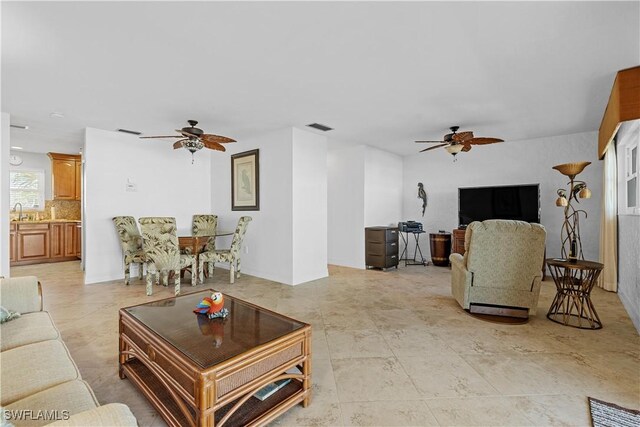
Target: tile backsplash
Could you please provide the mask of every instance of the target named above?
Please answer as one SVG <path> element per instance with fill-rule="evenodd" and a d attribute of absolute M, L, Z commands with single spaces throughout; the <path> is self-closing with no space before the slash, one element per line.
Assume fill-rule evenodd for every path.
<path fill-rule="evenodd" d="M 41 219 L 51 219 L 51 207 L 56 207 L 56 219 L 60 219 L 81 220 L 81 202 L 72 200 L 45 200 L 45 207 L 44 212 L 40 214 Z"/>
<path fill-rule="evenodd" d="M 25 210 L 23 213 L 23 218 L 30 220 L 38 219 L 39 220 L 46 220 L 51 219 L 51 207 L 56 207 L 56 219 L 81 220 L 81 202 L 72 200 L 45 200 L 45 207 L 43 211 Z M 19 215 L 18 212 L 11 210 L 10 215 L 11 220 L 17 220 Z"/>

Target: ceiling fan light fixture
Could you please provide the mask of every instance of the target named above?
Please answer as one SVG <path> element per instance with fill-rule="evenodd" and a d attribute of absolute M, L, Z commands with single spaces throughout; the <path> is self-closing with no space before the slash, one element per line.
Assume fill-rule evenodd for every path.
<path fill-rule="evenodd" d="M 187 149 L 192 155 L 192 165 L 194 162 L 194 153 L 200 150 L 204 147 L 204 145 L 200 139 L 196 138 L 190 138 L 183 142 L 183 147 Z"/>
<path fill-rule="evenodd" d="M 454 156 L 461 152 L 464 147 L 462 144 L 451 144 L 445 147 L 445 148 L 448 153 L 454 155 Z"/>
<path fill-rule="evenodd" d="M 222 144 L 237 142 L 234 139 L 214 134 L 207 134 L 201 129 L 194 127 L 199 123 L 194 120 L 188 120 L 190 127 L 181 128 L 180 130 L 176 129 L 178 135 L 156 136 L 141 136 L 140 139 L 168 139 L 179 138 L 179 141 L 174 142 L 173 149 L 186 148 L 192 155 L 192 165 L 194 162 L 194 154 L 201 149 L 206 148 L 223 152 L 226 151 Z"/>
<path fill-rule="evenodd" d="M 462 151 L 467 152 L 471 150 L 474 145 L 484 145 L 505 142 L 502 139 L 490 137 L 476 137 L 472 131 L 458 132 L 460 126 L 450 126 L 451 133 L 445 134 L 442 140 L 424 140 L 414 141 L 417 143 L 422 143 L 439 144 L 419 151 L 422 152 L 433 150 L 442 147 L 450 154 L 454 156 L 454 161 L 456 161 L 456 155 Z"/>
<path fill-rule="evenodd" d="M 204 147 L 204 144 L 199 140 L 201 139 L 194 138 L 190 138 L 183 142 L 183 146 L 192 153 L 194 153 L 198 151 Z"/>

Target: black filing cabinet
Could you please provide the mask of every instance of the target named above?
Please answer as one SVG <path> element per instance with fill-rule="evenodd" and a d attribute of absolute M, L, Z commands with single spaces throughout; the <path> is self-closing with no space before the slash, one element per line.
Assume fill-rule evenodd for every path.
<path fill-rule="evenodd" d="M 398 231 L 397 227 L 367 227 L 365 230 L 365 263 L 367 268 L 373 267 L 384 268 L 397 267 L 399 262 L 398 255 Z"/>

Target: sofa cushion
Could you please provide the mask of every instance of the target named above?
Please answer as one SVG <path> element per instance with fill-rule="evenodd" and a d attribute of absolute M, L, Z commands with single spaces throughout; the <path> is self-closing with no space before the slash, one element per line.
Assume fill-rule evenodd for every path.
<path fill-rule="evenodd" d="M 68 420 L 57 421 L 49 425 L 53 427 L 71 426 L 78 427 L 107 426 L 112 426 L 137 427 L 137 422 L 130 410 L 126 405 L 118 403 L 112 403 L 71 416 Z"/>
<path fill-rule="evenodd" d="M 68 381 L 80 378 L 80 374 L 67 349 L 60 340 L 49 340 L 18 347 L 0 353 L 0 405 L 7 405 L 38 392 Z"/>
<path fill-rule="evenodd" d="M 97 407 L 98 403 L 93 393 L 86 382 L 79 380 L 75 380 L 66 382 L 24 398 L 4 407 L 4 409 L 10 411 L 31 410 L 34 415 L 31 420 L 23 420 L 15 419 L 11 421 L 16 427 L 25 426 L 39 426 L 48 424 L 54 421 L 43 416 L 37 418 L 38 411 L 47 411 L 48 414 L 55 414 L 59 419 L 86 411 Z"/>
<path fill-rule="evenodd" d="M 40 287 L 37 278 L 33 276 L 21 277 L 5 279 L 0 279 L 0 297 L 3 306 L 10 310 L 24 314 L 31 312 L 42 311 L 42 301 L 40 293 Z"/>
<path fill-rule="evenodd" d="M 47 312 L 34 312 L 29 313 L 0 326 L 0 332 L 2 339 L 0 343 L 0 351 L 8 350 L 16 347 L 48 340 L 57 339 L 60 335 L 51 318 Z"/>

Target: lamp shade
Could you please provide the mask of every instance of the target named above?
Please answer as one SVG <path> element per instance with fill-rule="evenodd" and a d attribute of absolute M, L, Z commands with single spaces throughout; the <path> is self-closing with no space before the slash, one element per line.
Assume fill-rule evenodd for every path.
<path fill-rule="evenodd" d="M 447 152 L 453 155 L 455 155 L 462 151 L 462 149 L 465 147 L 461 144 L 451 144 L 445 147 L 445 148 Z"/>
<path fill-rule="evenodd" d="M 563 197 L 561 196 L 556 199 L 556 206 L 562 207 L 566 207 L 568 204 L 566 197 Z"/>
<path fill-rule="evenodd" d="M 553 169 L 557 170 L 564 175 L 571 177 L 574 177 L 583 171 L 585 167 L 591 164 L 591 162 L 575 162 L 573 163 L 569 163 L 557 165 L 552 167 Z"/>
<path fill-rule="evenodd" d="M 587 199 L 591 198 L 592 192 L 591 194 L 591 190 L 587 187 L 585 186 L 579 191 L 578 196 L 583 199 Z"/>

